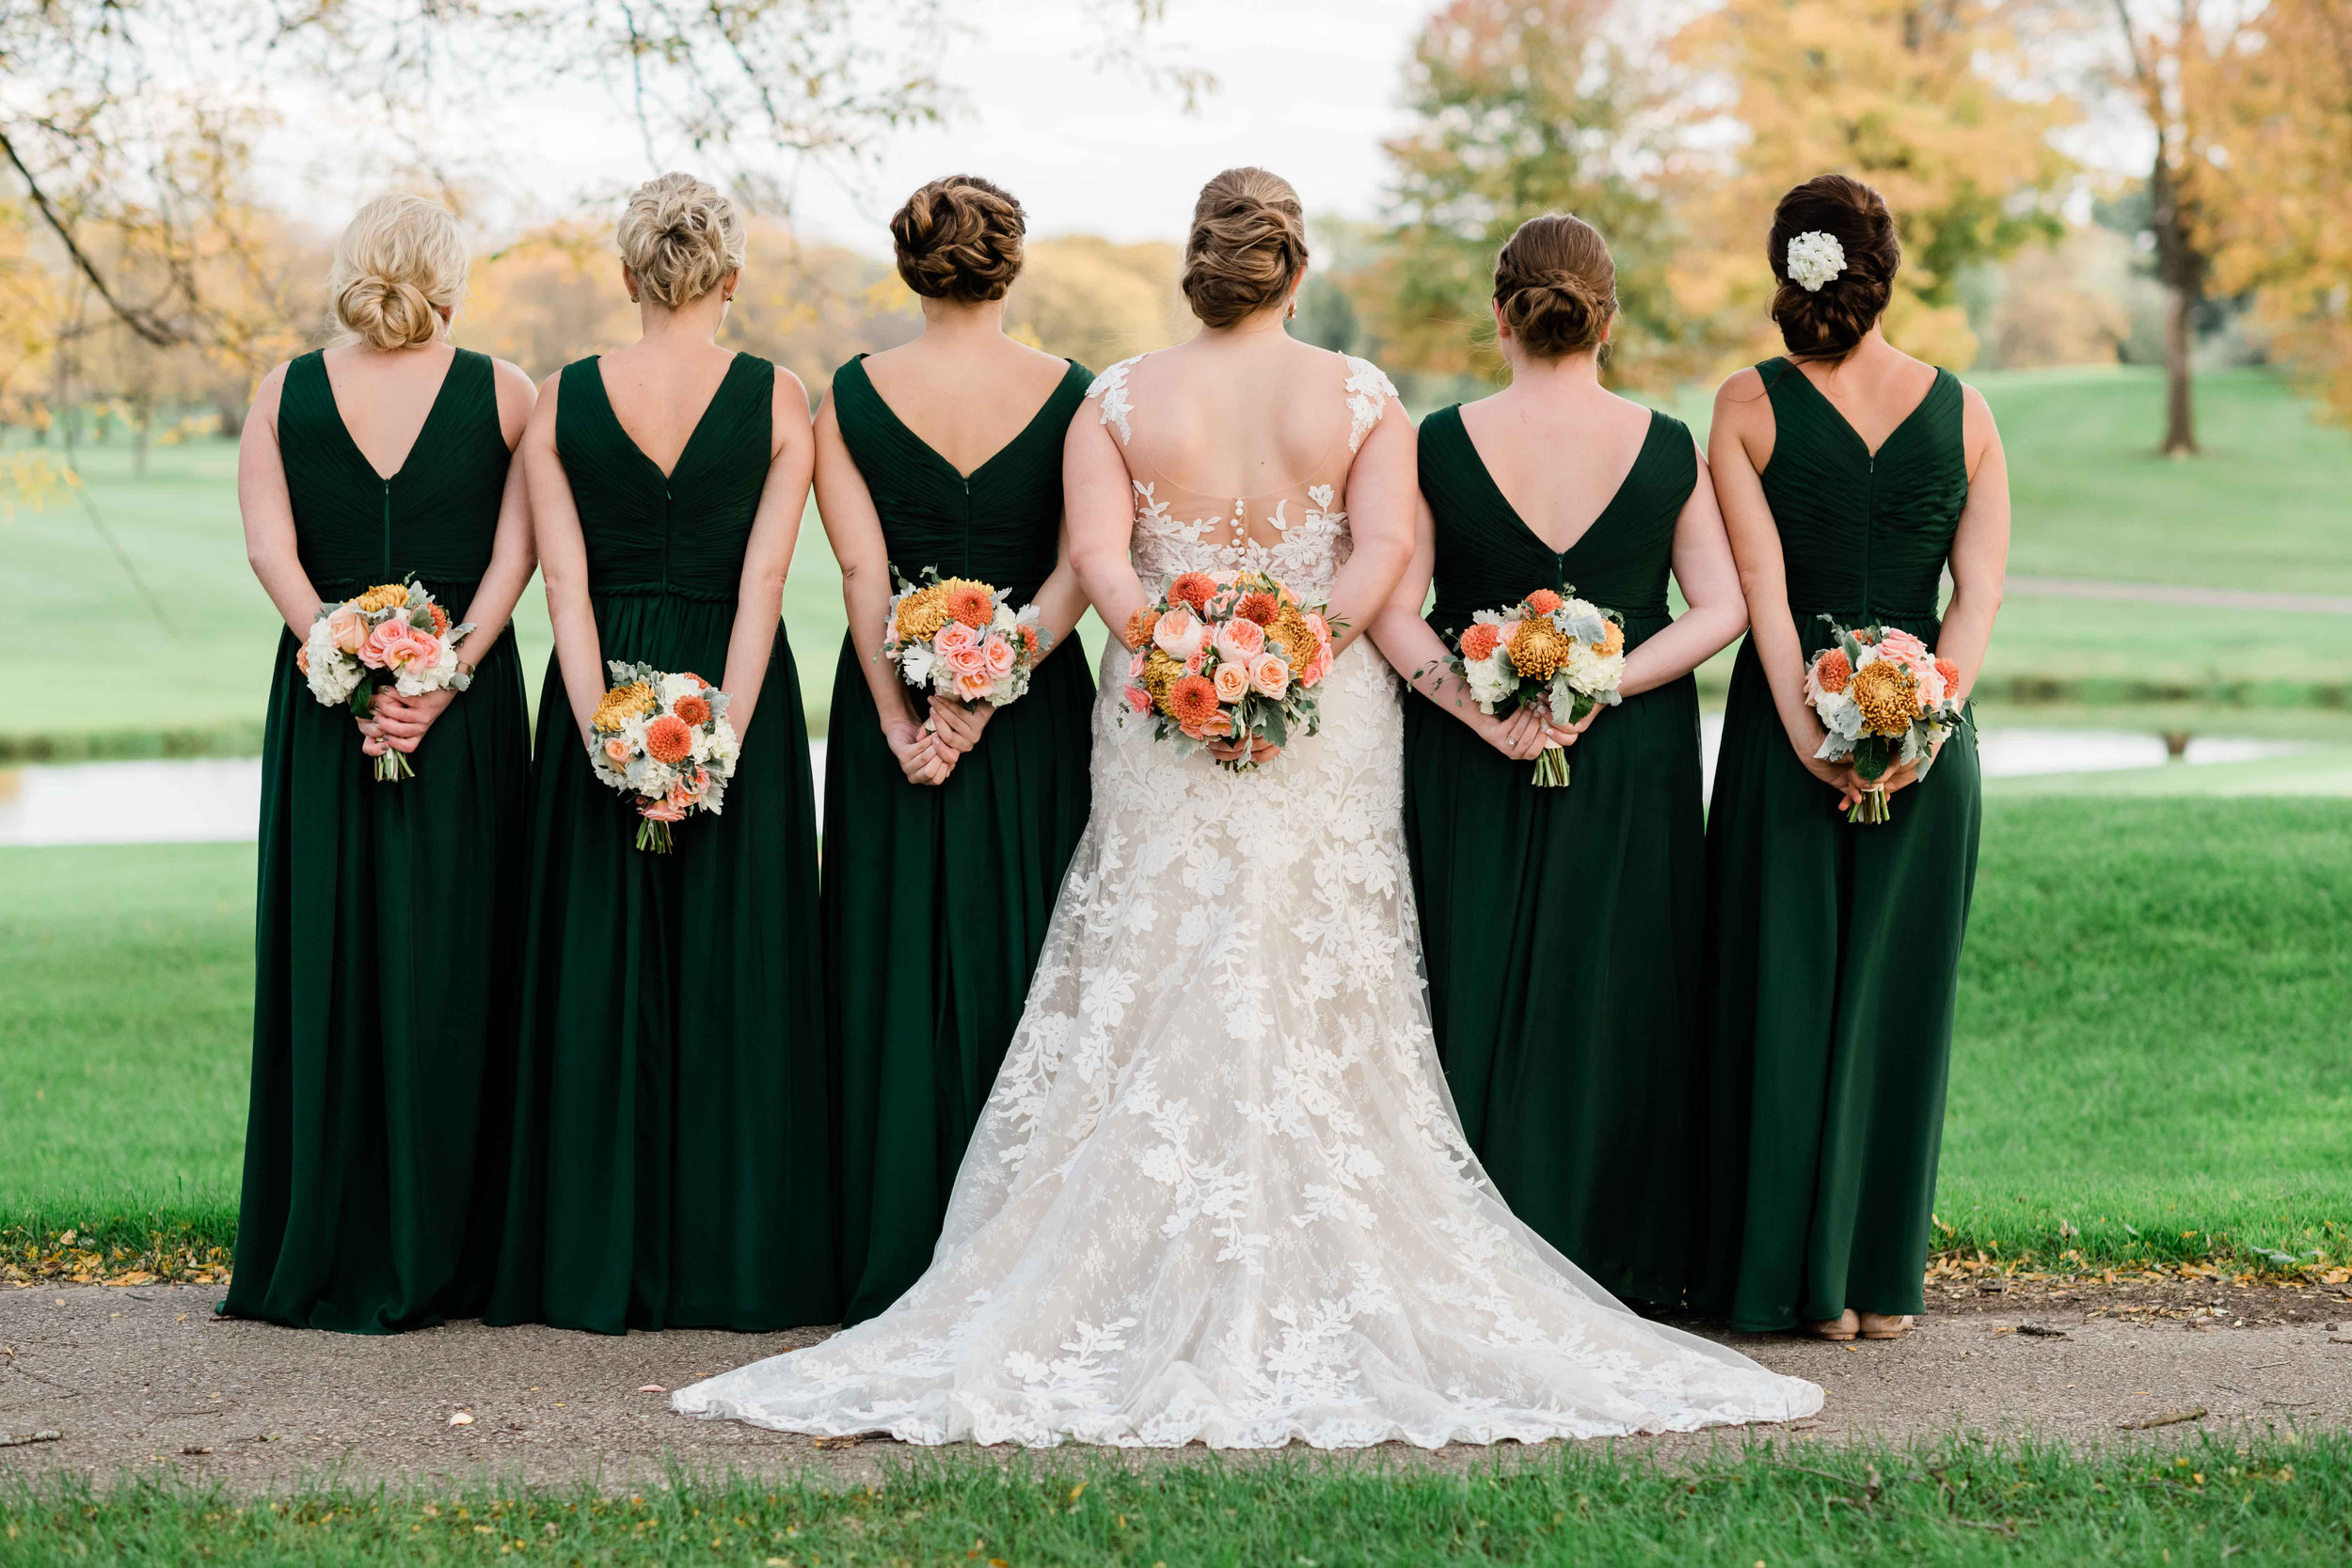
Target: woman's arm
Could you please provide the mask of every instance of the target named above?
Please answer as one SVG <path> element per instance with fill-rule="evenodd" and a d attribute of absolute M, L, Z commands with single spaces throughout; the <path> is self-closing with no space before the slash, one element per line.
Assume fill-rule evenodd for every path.
<path fill-rule="evenodd" d="M 1418 508 L 1417 433 L 1400 402 L 1389 398 L 1379 419 L 1359 449 L 1347 477 L 1345 502 L 1353 552 L 1333 579 L 1326 615 L 1333 624 L 1335 655 L 1383 615 L 1415 554 Z"/>
<path fill-rule="evenodd" d="M 300 561 L 296 529 L 278 436 L 277 420 L 287 366 L 281 363 L 269 372 L 259 387 L 243 428 L 238 463 L 238 495 L 249 565 L 298 642 L 309 637 L 322 601 Z"/>
<path fill-rule="evenodd" d="M 1374 642 L 1402 678 L 1506 755 L 1531 761 L 1545 748 L 1547 727 L 1532 708 L 1517 710 L 1504 719 L 1485 713 L 1445 663 L 1451 652 L 1423 618 L 1423 606 L 1435 570 L 1435 520 L 1425 499 L 1417 504 L 1413 547 L 1407 565 L 1384 606 L 1366 629 Z"/>
<path fill-rule="evenodd" d="M 1860 798 L 1851 767 L 1816 757 L 1827 733 L 1803 696 L 1804 645 L 1787 599 L 1784 557 L 1759 474 L 1771 456 L 1775 431 L 1759 375 L 1748 369 L 1730 377 L 1718 391 L 1708 445 L 1712 481 L 1745 602 L 1758 657 L 1788 740 L 1807 771 L 1839 792 L 1841 803 L 1849 806 Z"/>
<path fill-rule="evenodd" d="M 589 742 L 591 721 L 608 686 L 588 579 L 586 553 L 573 495 L 555 443 L 561 372 L 545 380 L 518 451 L 525 473 L 530 515 L 564 687 L 583 746 Z"/>
<path fill-rule="evenodd" d="M 1684 613 L 1635 649 L 1628 657 L 1619 690 L 1630 696 L 1679 679 L 1735 640 L 1748 626 L 1748 610 L 1708 465 L 1703 456 L 1698 461 L 1697 481 L 1677 517 L 1672 549 L 1673 572 L 1688 606 Z"/>
<path fill-rule="evenodd" d="M 508 465 L 489 565 L 459 620 L 476 627 L 457 648 L 459 659 L 469 670 L 481 662 L 504 630 L 536 564 L 523 462 L 518 457 Z M 376 715 L 381 733 L 399 750 L 411 752 L 433 723 L 451 705 L 458 693 L 448 688 L 408 698 L 389 687 L 377 697 Z M 537 391 L 520 369 L 503 360 L 493 362 L 502 436 L 512 452 L 527 430 Z"/>
<path fill-rule="evenodd" d="M 953 767 L 954 753 L 942 754 L 917 711 L 915 698 L 894 664 L 881 657 L 893 588 L 885 537 L 869 491 L 841 435 L 834 400 L 828 396 L 819 406 L 814 431 L 814 481 L 821 523 L 840 570 L 850 641 L 875 705 L 883 738 L 910 780 L 921 784 L 939 784 Z"/>
<path fill-rule="evenodd" d="M 2012 519 L 2004 450 L 1989 404 L 1974 388 L 1964 388 L 1963 442 L 1972 454 L 1969 491 L 1948 557 L 1955 588 L 1943 618 L 1936 653 L 1953 660 L 1960 672 L 1959 692 L 1965 696 L 1979 676 L 2002 596 Z"/>
<path fill-rule="evenodd" d="M 814 467 L 814 444 L 806 389 L 792 372 L 777 368 L 773 399 L 771 459 L 746 547 L 737 609 L 721 687 L 729 698 L 727 717 L 739 738 L 746 737 L 771 661 L 780 619 L 781 596 L 805 509 Z"/>
<path fill-rule="evenodd" d="M 1134 645 L 1132 622 L 1153 599 L 1134 569 L 1131 555 L 1135 494 L 1126 463 L 1110 430 L 1101 420 L 1099 400 L 1089 397 L 1076 413 L 1065 441 L 1063 470 L 1067 557 L 1081 591 L 1112 632 Z"/>

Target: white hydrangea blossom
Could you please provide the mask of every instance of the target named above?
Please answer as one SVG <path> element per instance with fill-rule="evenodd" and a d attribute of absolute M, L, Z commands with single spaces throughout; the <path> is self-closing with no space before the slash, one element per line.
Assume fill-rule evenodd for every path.
<path fill-rule="evenodd" d="M 1790 239 L 1786 251 L 1786 269 L 1788 279 L 1810 293 L 1815 293 L 1846 271 L 1846 257 L 1840 243 L 1835 236 L 1822 231 L 1807 231 Z"/>

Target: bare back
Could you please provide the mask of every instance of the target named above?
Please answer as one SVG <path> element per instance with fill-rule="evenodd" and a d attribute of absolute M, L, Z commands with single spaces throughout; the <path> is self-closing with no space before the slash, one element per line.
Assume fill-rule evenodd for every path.
<path fill-rule="evenodd" d="M 456 355 L 450 343 L 437 341 L 416 348 L 384 351 L 355 344 L 328 348 L 322 357 L 339 416 L 354 443 L 380 478 L 389 479 L 400 473 L 440 394 Z"/>
<path fill-rule="evenodd" d="M 969 477 L 1027 429 L 1068 374 L 1071 362 L 1029 347 L 991 329 L 987 332 L 929 333 L 903 345 L 867 356 L 864 363 L 868 381 L 898 420 L 961 474 Z"/>
<path fill-rule="evenodd" d="M 1497 488 L 1531 531 L 1555 553 L 1565 553 L 1585 534 L 1621 489 L 1642 453 L 1651 429 L 1651 411 L 1594 385 L 1547 387 L 1528 378 L 1490 397 L 1465 404 L 1460 410 L 1464 430 Z"/>
<path fill-rule="evenodd" d="M 736 354 L 704 339 L 680 336 L 676 340 L 647 338 L 597 360 L 606 397 L 620 425 L 641 452 L 666 475 L 674 472 L 691 436 L 725 378 Z"/>

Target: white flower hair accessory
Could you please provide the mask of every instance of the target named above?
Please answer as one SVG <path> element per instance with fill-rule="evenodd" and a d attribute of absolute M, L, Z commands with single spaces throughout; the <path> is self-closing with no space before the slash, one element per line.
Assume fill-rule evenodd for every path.
<path fill-rule="evenodd" d="M 1810 293 L 1818 293 L 1824 284 L 1841 276 L 1846 268 L 1846 258 L 1841 244 L 1834 235 L 1821 231 L 1808 231 L 1793 237 L 1787 245 L 1786 269 L 1788 279 Z"/>

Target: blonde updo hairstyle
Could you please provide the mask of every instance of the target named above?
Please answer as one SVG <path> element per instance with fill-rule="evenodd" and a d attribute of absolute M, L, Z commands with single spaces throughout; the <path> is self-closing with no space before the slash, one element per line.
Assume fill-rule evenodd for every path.
<path fill-rule="evenodd" d="M 1228 326 L 1284 299 L 1295 286 L 1308 260 L 1303 207 L 1290 182 L 1263 168 L 1246 166 L 1224 170 L 1206 183 L 1198 199 L 1185 248 L 1182 289 L 1194 314 L 1208 327 Z"/>
<path fill-rule="evenodd" d="M 640 297 L 675 310 L 707 294 L 744 264 L 747 243 L 746 228 L 734 204 L 710 183 L 682 172 L 668 172 L 639 186 L 630 198 L 618 225 L 617 242 L 621 260 L 634 278 Z"/>
<path fill-rule="evenodd" d="M 1494 275 L 1494 298 L 1502 323 L 1528 355 L 1548 359 L 1598 350 L 1618 309 L 1614 263 L 1603 238 L 1592 225 L 1571 214 L 1550 213 L 1524 221 L 1498 254 Z"/>
<path fill-rule="evenodd" d="M 974 175 L 953 175 L 927 183 L 913 194 L 890 221 L 898 273 L 913 292 L 921 296 L 969 304 L 1003 299 L 1023 266 L 1026 214 L 1018 200 L 997 184 Z"/>
<path fill-rule="evenodd" d="M 385 352 L 405 349 L 433 342 L 446 326 L 441 311 L 453 310 L 464 292 L 470 252 L 453 216 L 439 205 L 416 196 L 390 194 L 371 200 L 359 210 L 336 244 L 329 277 L 330 313 L 344 338 Z"/>

